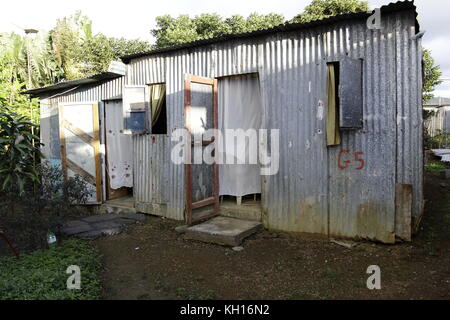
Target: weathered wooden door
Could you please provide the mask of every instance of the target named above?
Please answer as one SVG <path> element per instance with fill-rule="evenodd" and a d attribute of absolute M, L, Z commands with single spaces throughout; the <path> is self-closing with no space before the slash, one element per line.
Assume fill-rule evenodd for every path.
<path fill-rule="evenodd" d="M 210 137 L 204 137 L 205 130 L 218 128 L 218 109 L 217 80 L 190 75 L 185 78 L 185 121 L 186 127 L 190 132 L 192 144 L 191 149 L 191 164 L 185 164 L 186 214 L 186 219 L 188 224 L 216 215 L 219 210 L 219 173 L 217 163 L 210 164 L 206 164 L 202 156 L 200 160 L 198 155 L 201 155 L 205 149 L 212 144 L 217 143 Z"/>
<path fill-rule="evenodd" d="M 102 202 L 102 188 L 99 133 L 99 115 L 97 103 L 64 103 L 59 105 L 59 118 L 62 166 L 65 180 L 78 174 L 87 182 L 91 195 L 86 203 L 93 204 L 97 204 Z"/>

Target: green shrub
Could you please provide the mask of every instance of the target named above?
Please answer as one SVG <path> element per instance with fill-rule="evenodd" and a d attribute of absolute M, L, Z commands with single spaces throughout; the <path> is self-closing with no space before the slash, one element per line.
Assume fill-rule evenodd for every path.
<path fill-rule="evenodd" d="M 425 165 L 425 167 L 426 171 L 432 173 L 439 173 L 445 170 L 446 169 L 446 165 L 444 163 L 440 162 L 431 162 Z"/>
<path fill-rule="evenodd" d="M 56 248 L 49 250 L 40 250 L 26 255 L 22 255 L 20 259 L 12 258 L 6 258 L 0 259 L 0 300 L 82 300 L 99 299 L 101 292 L 101 286 L 97 277 L 100 267 L 100 257 L 98 253 L 88 242 L 80 240 L 71 239 L 65 241 Z M 67 280 L 70 275 L 66 273 L 67 268 L 72 265 L 76 265 L 80 267 L 81 273 L 81 290 L 68 290 L 66 284 Z"/>
<path fill-rule="evenodd" d="M 87 189 L 87 184 L 80 176 L 70 177 L 66 180 L 63 179 L 63 172 L 60 166 L 51 166 L 45 161 L 35 167 L 41 183 L 34 186 L 26 186 L 24 194 L 15 198 L 15 209 L 13 214 L 1 216 L 3 212 L 7 211 L 9 204 L 8 197 L 0 192 L 0 224 L 3 230 L 11 240 L 16 248 L 21 252 L 46 248 L 46 236 L 49 230 L 59 235 L 61 225 L 68 220 L 76 219 L 81 216 L 85 216 L 90 214 L 88 207 L 79 205 L 85 203 L 91 192 Z"/>

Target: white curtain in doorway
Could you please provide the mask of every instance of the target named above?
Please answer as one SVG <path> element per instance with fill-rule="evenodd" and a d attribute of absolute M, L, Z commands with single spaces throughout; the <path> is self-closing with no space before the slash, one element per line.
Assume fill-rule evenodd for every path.
<path fill-rule="evenodd" d="M 107 170 L 110 182 L 110 187 L 115 190 L 124 187 L 133 187 L 133 160 L 132 139 L 131 135 L 123 134 L 123 128 L 124 126 L 122 100 L 118 100 L 116 101 L 109 101 L 105 103 L 106 140 L 107 162 Z"/>
<path fill-rule="evenodd" d="M 258 77 L 254 75 L 243 75 L 245 76 L 228 77 L 219 80 L 219 128 L 222 132 L 225 146 L 223 156 L 227 155 L 227 146 L 228 144 L 225 133 L 225 129 L 242 129 L 245 131 L 249 129 L 260 129 L 262 116 L 262 104 Z M 260 168 L 258 164 L 224 164 L 219 166 L 219 175 L 220 195 L 242 196 L 250 194 L 261 193 L 261 183 Z M 250 148 L 248 139 L 246 139 L 246 159 L 249 159 Z"/>

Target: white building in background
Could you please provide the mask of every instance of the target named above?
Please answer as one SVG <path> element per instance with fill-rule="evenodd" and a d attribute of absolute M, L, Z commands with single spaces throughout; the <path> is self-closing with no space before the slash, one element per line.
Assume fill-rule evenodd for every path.
<path fill-rule="evenodd" d="M 450 98 L 436 97 L 426 102 L 424 106 L 424 110 L 429 111 L 433 111 L 434 113 L 429 119 L 425 120 L 424 124 L 427 129 L 428 133 L 432 138 L 441 134 L 450 134 Z"/>

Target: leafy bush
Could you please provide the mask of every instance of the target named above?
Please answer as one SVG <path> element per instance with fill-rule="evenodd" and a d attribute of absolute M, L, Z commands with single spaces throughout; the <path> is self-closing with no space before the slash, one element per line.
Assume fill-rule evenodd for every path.
<path fill-rule="evenodd" d="M 30 254 L 22 255 L 20 259 L 12 258 L 3 258 L 0 262 L 0 300 L 76 300 L 99 299 L 101 292 L 101 285 L 97 277 L 101 265 L 99 253 L 89 245 L 86 241 L 70 239 L 64 242 L 59 246 L 51 250 L 44 250 L 36 251 Z M 80 267 L 81 273 L 81 290 L 68 290 L 66 286 L 67 279 L 70 275 L 66 273 L 67 268 L 72 265 L 76 265 Z"/>
<path fill-rule="evenodd" d="M 56 216 L 61 216 L 79 213 L 81 208 L 75 205 L 85 204 L 87 200 L 91 195 L 87 182 L 78 175 L 70 177 L 65 181 L 63 171 L 59 166 L 50 165 L 46 160 L 37 166 L 36 170 L 40 180 L 40 184 L 36 188 L 29 190 L 23 200 L 23 203 L 31 210 L 41 214 L 44 209 L 49 213 Z"/>
<path fill-rule="evenodd" d="M 0 190 L 6 193 L 10 201 L 10 211 L 14 214 L 17 195 L 21 196 L 24 194 L 26 185 L 33 185 L 39 182 L 39 179 L 35 169 L 35 163 L 41 156 L 39 138 L 31 133 L 35 125 L 28 121 L 26 117 L 17 114 L 6 108 L 0 112 Z"/>
<path fill-rule="evenodd" d="M 0 226 L 12 240 L 19 251 L 30 251 L 47 247 L 46 237 L 47 231 L 54 231 L 58 236 L 60 227 L 66 220 L 88 215 L 89 212 L 87 207 L 76 205 L 85 203 L 90 194 L 87 188 L 87 183 L 79 176 L 72 177 L 64 182 L 62 170 L 59 166 L 51 166 L 44 162 L 36 167 L 36 171 L 41 181 L 39 185 L 27 187 L 23 195 L 19 196 L 15 199 L 16 204 L 15 213 L 4 217 L 0 221 Z M 0 198 L 0 207 L 6 207 L 8 204 L 8 200 Z"/>
<path fill-rule="evenodd" d="M 445 170 L 446 169 L 446 165 L 444 163 L 440 162 L 431 162 L 425 165 L 425 167 L 426 171 L 432 173 L 439 173 Z"/>
<path fill-rule="evenodd" d="M 438 135 L 429 139 L 428 145 L 429 149 L 443 149 L 450 148 L 450 134 L 448 134 L 442 133 Z"/>

